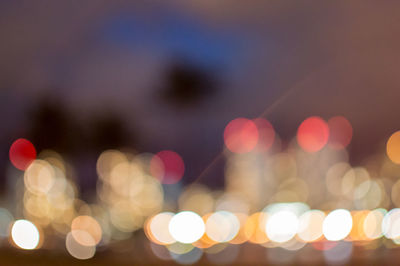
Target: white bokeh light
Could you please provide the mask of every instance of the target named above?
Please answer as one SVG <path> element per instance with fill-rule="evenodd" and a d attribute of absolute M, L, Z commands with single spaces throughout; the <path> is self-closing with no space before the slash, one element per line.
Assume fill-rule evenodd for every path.
<path fill-rule="evenodd" d="M 323 233 L 326 239 L 332 241 L 338 241 L 344 239 L 350 232 L 352 228 L 353 221 L 350 212 L 344 209 L 338 209 L 329 213 L 324 220 L 323 225 Z"/>
<path fill-rule="evenodd" d="M 298 229 L 299 223 L 298 217 L 294 213 L 284 210 L 286 211 L 280 211 L 272 215 L 268 220 L 266 224 L 266 231 L 267 235 L 271 240 L 275 242 L 282 243 L 288 241 L 293 238 L 296 234 Z"/>
<path fill-rule="evenodd" d="M 322 227 L 325 216 L 325 215 L 322 211 L 316 210 L 311 210 L 302 214 L 299 219 L 299 224 L 298 237 L 302 240 L 306 242 L 312 242 L 317 240 L 321 237 L 323 233 L 322 231 Z"/>
<path fill-rule="evenodd" d="M 170 220 L 168 228 L 171 235 L 176 241 L 183 243 L 192 243 L 200 239 L 203 235 L 205 231 L 205 226 L 203 221 L 201 217 L 195 213 L 190 211 L 185 211 L 178 213 Z"/>
<path fill-rule="evenodd" d="M 39 232 L 35 225 L 29 221 L 27 220 L 17 220 L 13 225 L 11 230 L 11 234 L 13 242 L 20 248 L 29 250 L 34 249 L 38 246 L 39 242 Z"/>
<path fill-rule="evenodd" d="M 395 239 L 400 237 L 400 208 L 395 208 L 388 212 L 383 218 L 381 228 L 382 226 L 382 232 L 384 236 L 390 239 Z"/>
<path fill-rule="evenodd" d="M 229 212 L 225 211 L 219 211 L 214 213 L 207 219 L 206 224 L 206 232 L 209 238 L 217 242 L 227 242 L 233 239 L 238 233 L 240 229 L 240 223 L 238 218 L 233 214 Z"/>
<path fill-rule="evenodd" d="M 152 234 L 156 240 L 163 244 L 171 244 L 175 242 L 175 240 L 170 234 L 168 229 L 169 223 L 172 218 L 174 214 L 170 212 L 163 212 L 165 213 L 160 213 L 156 215 L 151 219 L 150 224 L 150 230 Z"/>

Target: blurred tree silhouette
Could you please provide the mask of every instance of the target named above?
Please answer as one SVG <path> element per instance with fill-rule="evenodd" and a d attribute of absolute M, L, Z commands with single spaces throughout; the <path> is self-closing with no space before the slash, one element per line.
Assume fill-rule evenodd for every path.
<path fill-rule="evenodd" d="M 58 100 L 54 98 L 42 98 L 30 114 L 30 125 L 28 135 L 39 151 L 45 149 L 53 149 L 58 152 L 65 154 L 78 153 L 92 153 L 97 154 L 106 149 L 123 147 L 133 143 L 132 138 L 132 134 L 129 134 L 126 126 L 118 115 L 111 112 L 99 115 L 92 115 L 87 123 L 85 123 L 75 116 Z"/>
<path fill-rule="evenodd" d="M 28 135 L 39 151 L 45 149 L 52 149 L 62 153 L 70 153 L 75 151 L 78 147 L 78 143 L 81 138 L 81 129 L 78 123 L 72 119 L 72 115 L 68 113 L 67 109 L 61 102 L 54 98 L 47 97 L 40 100 L 30 114 L 30 126 Z"/>
<path fill-rule="evenodd" d="M 162 95 L 165 100 L 177 106 L 186 107 L 198 103 L 207 96 L 215 92 L 216 86 L 216 81 L 209 71 L 183 60 L 178 60 L 171 64 L 166 71 L 166 80 L 165 87 L 163 87 Z"/>
<path fill-rule="evenodd" d="M 89 130 L 89 137 L 91 145 L 91 149 L 98 153 L 106 149 L 117 148 L 128 146 L 130 144 L 134 143 L 134 136 L 128 133 L 126 126 L 119 116 L 115 114 L 110 112 L 96 117 L 91 120 Z"/>

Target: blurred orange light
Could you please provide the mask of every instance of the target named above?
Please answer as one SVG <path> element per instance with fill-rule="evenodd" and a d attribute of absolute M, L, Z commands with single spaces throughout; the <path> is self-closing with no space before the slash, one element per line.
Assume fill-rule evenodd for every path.
<path fill-rule="evenodd" d="M 165 151 L 161 151 L 154 156 L 153 157 L 150 163 L 150 170 L 151 174 L 165 184 L 173 184 L 178 182 L 183 176 L 185 169 L 184 163 L 180 155 L 173 151 L 167 150 L 163 150 Z"/>
<path fill-rule="evenodd" d="M 305 151 L 313 153 L 318 151 L 322 149 L 326 144 L 328 140 L 329 136 L 329 128 L 326 122 L 322 118 L 315 116 L 308 118 L 302 122 L 298 129 L 297 134 L 297 139 L 298 143 Z"/>
<path fill-rule="evenodd" d="M 353 220 L 353 226 L 349 236 L 352 241 L 364 241 L 369 239 L 366 235 L 364 230 L 364 226 L 365 220 L 367 216 L 369 213 L 369 211 L 354 211 L 352 212 Z"/>
<path fill-rule="evenodd" d="M 252 151 L 258 143 L 259 135 L 256 123 L 248 119 L 244 118 L 237 118 L 228 123 L 229 124 L 225 127 L 224 134 L 224 141 L 226 146 L 231 152 L 236 153 L 246 153 Z"/>
<path fill-rule="evenodd" d="M 25 139 L 21 138 L 13 142 L 13 143 L 10 148 L 9 153 L 9 158 L 13 165 L 20 170 L 24 170 L 29 166 L 32 161 L 36 159 L 36 151 L 34 145 L 29 141 Z"/>
<path fill-rule="evenodd" d="M 257 212 L 248 217 L 247 221 L 245 225 L 244 232 L 246 236 L 249 240 L 250 242 L 260 244 L 268 242 L 269 240 L 268 236 L 266 235 L 265 228 L 266 223 L 267 219 L 267 214 L 263 212 Z"/>
<path fill-rule="evenodd" d="M 396 131 L 398 132 L 393 133 L 389 139 L 386 146 L 388 156 L 393 163 L 400 164 L 400 131 Z"/>
<path fill-rule="evenodd" d="M 350 144 L 352 137 L 353 133 L 353 129 L 351 124 L 345 117 L 341 116 L 336 116 L 329 119 L 328 122 L 330 136 L 329 137 L 329 146 L 334 149 L 342 149 L 346 147 Z"/>
<path fill-rule="evenodd" d="M 239 220 L 240 224 L 240 228 L 238 233 L 235 237 L 235 238 L 230 241 L 231 244 L 241 244 L 247 241 L 248 239 L 248 238 L 245 231 L 245 225 L 247 221 L 248 217 L 246 214 L 241 213 L 237 213 L 235 214 Z"/>

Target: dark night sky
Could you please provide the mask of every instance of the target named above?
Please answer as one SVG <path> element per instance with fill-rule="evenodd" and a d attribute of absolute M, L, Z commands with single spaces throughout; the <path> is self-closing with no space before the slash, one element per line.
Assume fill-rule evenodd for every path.
<path fill-rule="evenodd" d="M 44 95 L 57 98 L 71 110 L 73 116 L 84 121 L 96 113 L 112 111 L 120 114 L 125 125 L 135 131 L 141 148 L 154 152 L 161 149 L 174 149 L 181 153 L 193 170 L 188 172 L 195 176 L 222 150 L 222 130 L 229 121 L 238 116 L 255 117 L 264 112 L 283 138 L 289 139 L 295 135 L 297 126 L 306 116 L 319 115 L 326 119 L 335 115 L 345 115 L 354 126 L 354 137 L 350 150 L 356 161 L 382 148 L 382 141 L 399 128 L 400 94 L 400 17 L 398 13 L 400 2 L 396 1 L 354 1 L 237 1 L 181 1 L 73 1 L 0 1 L 0 82 L 1 96 L 0 100 L 2 147 L 7 147 L 10 139 L 24 131 L 29 123 L 28 110 L 32 109 Z M 189 106 L 176 108 L 172 103 L 159 100 L 165 79 L 165 70 L 175 59 L 183 59 L 188 63 L 206 71 L 217 81 L 215 90 Z"/>

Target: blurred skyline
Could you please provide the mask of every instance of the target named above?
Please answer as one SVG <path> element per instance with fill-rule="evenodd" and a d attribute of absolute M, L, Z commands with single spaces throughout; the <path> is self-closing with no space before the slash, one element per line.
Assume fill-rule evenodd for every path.
<path fill-rule="evenodd" d="M 5 149 L 15 137 L 21 137 L 31 130 L 32 113 L 45 98 L 60 103 L 77 124 L 87 124 L 93 117 L 106 116 L 110 113 L 120 118 L 128 134 L 130 148 L 153 151 L 171 149 L 179 151 L 191 167 L 185 179 L 189 182 L 201 173 L 221 150 L 223 145 L 222 134 L 224 126 L 235 117 L 256 117 L 262 114 L 273 123 L 276 130 L 284 140 L 289 141 L 293 137 L 300 122 L 310 115 L 319 115 L 325 119 L 337 115 L 345 115 L 354 126 L 354 137 L 349 150 L 355 163 L 365 159 L 365 155 L 384 148 L 383 142 L 397 127 L 398 99 L 400 95 L 399 84 L 399 25 L 396 10 L 400 4 L 394 1 L 379 3 L 371 1 L 363 2 L 362 8 L 354 2 L 340 1 L 333 3 L 306 1 L 294 3 L 287 1 L 255 1 L 251 4 L 235 1 L 215 3 L 211 1 L 116 1 L 58 2 L 1 1 L 0 6 L 0 32 L 3 37 L 0 47 L 0 75 L 2 125 L 2 145 Z M 176 62 L 198 69 L 215 81 L 212 93 L 193 94 L 200 99 L 187 106 L 177 106 L 176 101 L 164 97 L 166 88 L 163 84 L 168 78 L 168 72 Z"/>

